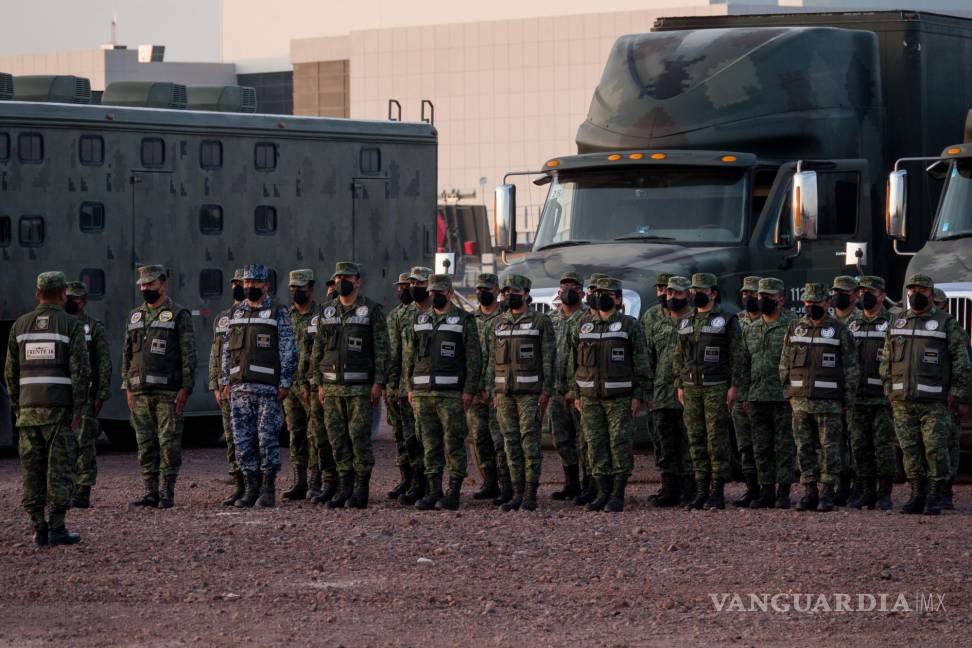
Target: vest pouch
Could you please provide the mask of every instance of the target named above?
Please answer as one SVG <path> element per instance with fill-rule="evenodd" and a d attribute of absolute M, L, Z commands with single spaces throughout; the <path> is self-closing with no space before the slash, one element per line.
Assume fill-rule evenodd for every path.
<path fill-rule="evenodd" d="M 244 330 L 240 327 L 232 327 L 229 333 L 227 344 L 227 350 L 233 351 L 242 349 L 244 345 Z"/>
<path fill-rule="evenodd" d="M 325 349 L 328 351 L 335 351 L 338 349 L 339 341 L 339 336 L 335 327 L 327 327 L 322 335 L 325 335 Z"/>
<path fill-rule="evenodd" d="M 790 366 L 794 368 L 803 368 L 807 367 L 809 355 L 809 348 L 804 345 L 799 345 L 792 348 L 792 361 Z"/>
<path fill-rule="evenodd" d="M 596 345 L 585 342 L 580 345 L 578 352 L 578 362 L 579 366 L 588 367 L 594 367 L 598 366 L 597 349 Z"/>
<path fill-rule="evenodd" d="M 905 338 L 897 336 L 891 337 L 891 358 L 893 362 L 902 362 L 905 358 L 907 342 Z"/>
<path fill-rule="evenodd" d="M 142 348 L 142 344 L 144 336 L 144 334 L 142 331 L 138 331 L 133 333 L 131 343 L 133 353 L 134 352 L 140 352 Z"/>
<path fill-rule="evenodd" d="M 498 364 L 505 365 L 510 363 L 510 342 L 508 338 L 498 338 L 496 342 L 495 351 L 496 356 L 495 359 L 495 363 Z"/>

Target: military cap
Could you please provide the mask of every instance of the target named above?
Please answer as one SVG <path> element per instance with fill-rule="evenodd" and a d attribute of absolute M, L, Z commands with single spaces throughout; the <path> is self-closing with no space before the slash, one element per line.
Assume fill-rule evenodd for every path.
<path fill-rule="evenodd" d="M 559 283 L 575 283 L 580 286 L 583 286 L 584 282 L 583 277 L 579 273 L 571 271 L 567 271 L 562 274 L 560 278 Z"/>
<path fill-rule="evenodd" d="M 667 272 L 659 272 L 656 276 L 655 286 L 667 286 L 669 281 L 671 277 L 675 276 L 674 274 Z"/>
<path fill-rule="evenodd" d="M 394 285 L 401 285 L 409 283 L 409 273 L 400 273 L 397 280 Z"/>
<path fill-rule="evenodd" d="M 231 282 L 235 282 L 237 281 L 242 282 L 243 278 L 243 268 L 236 268 L 232 277 Z"/>
<path fill-rule="evenodd" d="M 621 280 L 611 277 L 604 276 L 598 279 L 595 287 L 597 290 L 618 291 L 622 290 L 622 284 Z"/>
<path fill-rule="evenodd" d="M 409 278 L 410 280 L 423 281 L 429 281 L 431 276 L 433 275 L 433 271 L 430 268 L 421 266 L 416 266 L 411 268 Z"/>
<path fill-rule="evenodd" d="M 759 283 L 762 277 L 754 276 L 748 276 L 744 278 L 740 291 L 746 291 L 757 292 L 759 289 Z"/>
<path fill-rule="evenodd" d="M 588 281 L 588 287 L 595 288 L 598 280 L 607 276 L 607 275 L 600 273 L 593 273 L 590 277 Z"/>
<path fill-rule="evenodd" d="M 158 279 L 166 274 L 165 266 L 157 265 L 148 265 L 137 268 L 139 278 L 135 284 L 140 285 L 150 283 Z"/>
<path fill-rule="evenodd" d="M 303 287 L 314 281 L 314 274 L 312 269 L 299 269 L 290 271 L 289 276 L 289 286 L 298 287 Z"/>
<path fill-rule="evenodd" d="M 784 292 L 785 288 L 784 282 L 777 278 L 769 277 L 759 278 L 756 291 L 759 293 L 774 294 L 779 294 Z"/>
<path fill-rule="evenodd" d="M 360 276 L 360 268 L 356 263 L 347 261 L 340 261 L 336 263 L 334 272 L 331 279 L 335 279 L 338 275 Z"/>
<path fill-rule="evenodd" d="M 87 291 L 84 283 L 77 281 L 72 281 L 67 283 L 66 288 L 67 288 L 66 292 L 68 296 L 77 297 L 83 299 L 87 297 Z"/>
<path fill-rule="evenodd" d="M 942 303 L 947 301 L 947 296 L 943 290 L 939 288 L 934 288 L 934 302 L 938 303 Z"/>
<path fill-rule="evenodd" d="M 859 281 L 858 287 L 860 288 L 877 289 L 883 291 L 885 290 L 885 283 L 884 279 L 878 276 L 862 276 Z"/>
<path fill-rule="evenodd" d="M 428 289 L 431 291 L 436 291 L 445 292 L 452 289 L 452 280 L 450 276 L 445 274 L 434 274 L 429 279 L 429 284 Z"/>
<path fill-rule="evenodd" d="M 503 290 L 509 289 L 513 289 L 525 291 L 529 291 L 532 285 L 532 281 L 529 278 L 522 275 L 514 274 L 509 274 L 504 277 L 503 284 Z"/>
<path fill-rule="evenodd" d="M 842 290 L 843 291 L 852 292 L 858 288 L 858 283 L 855 278 L 847 275 L 842 275 L 834 278 L 832 286 L 832 289 Z"/>
<path fill-rule="evenodd" d="M 934 289 L 934 281 L 930 276 L 921 274 L 913 274 L 908 280 L 905 288 L 910 288 L 914 286 L 926 287 L 929 288 Z"/>
<path fill-rule="evenodd" d="M 479 273 L 477 277 L 475 288 L 491 289 L 499 286 L 499 279 L 497 275 L 493 273 Z"/>
<path fill-rule="evenodd" d="M 60 290 L 66 288 L 66 278 L 62 271 L 49 271 L 41 273 L 37 276 L 37 280 L 36 285 L 38 290 Z"/>
<path fill-rule="evenodd" d="M 715 275 L 711 273 L 696 273 L 692 275 L 691 287 L 694 289 L 706 289 L 717 288 L 717 279 Z"/>
<path fill-rule="evenodd" d="M 691 282 L 687 277 L 679 276 L 671 276 L 667 284 L 667 288 L 675 291 L 682 292 L 688 291 L 691 287 Z"/>
<path fill-rule="evenodd" d="M 811 302 L 821 302 L 830 298 L 830 295 L 823 284 L 814 282 L 809 282 L 805 284 L 804 297 L 804 301 Z"/>
<path fill-rule="evenodd" d="M 243 280 L 267 281 L 268 276 L 268 272 L 266 267 L 260 264 L 249 264 L 244 266 L 242 276 Z"/>

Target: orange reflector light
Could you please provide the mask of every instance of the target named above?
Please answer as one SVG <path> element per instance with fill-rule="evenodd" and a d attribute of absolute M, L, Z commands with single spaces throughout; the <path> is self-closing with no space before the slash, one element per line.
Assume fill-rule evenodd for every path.
<path fill-rule="evenodd" d="M 655 153 L 650 156 L 650 158 L 655 160 L 659 160 L 666 159 L 666 154 L 662 153 Z"/>
<path fill-rule="evenodd" d="M 643 158 L 645 156 L 641 153 L 634 153 L 629 155 L 629 159 L 635 160 L 639 160 Z"/>
<path fill-rule="evenodd" d="M 737 157 L 730 155 L 726 155 L 721 158 L 721 161 L 728 163 L 729 163 L 737 161 Z"/>
<path fill-rule="evenodd" d="M 609 155 L 607 159 L 610 161 L 616 161 L 621 159 L 621 155 L 617 154 L 611 154 L 613 155 Z"/>
<path fill-rule="evenodd" d="M 960 153 L 962 149 L 958 148 L 951 148 L 946 151 L 947 154 L 951 155 L 955 155 Z"/>
<path fill-rule="evenodd" d="M 551 168 L 556 167 L 560 164 L 560 160 L 551 160 L 547 162 L 546 166 L 551 167 Z"/>

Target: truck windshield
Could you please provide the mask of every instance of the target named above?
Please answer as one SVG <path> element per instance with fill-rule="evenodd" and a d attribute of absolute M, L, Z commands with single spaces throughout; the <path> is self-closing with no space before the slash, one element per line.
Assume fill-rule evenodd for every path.
<path fill-rule="evenodd" d="M 731 243 L 741 241 L 743 233 L 746 187 L 744 170 L 701 167 L 644 167 L 605 171 L 563 172 L 553 179 L 543 211 L 534 250 L 565 245 L 640 240 L 691 243 Z"/>
<path fill-rule="evenodd" d="M 972 236 L 972 159 L 962 159 L 956 161 L 951 170 L 941 203 L 938 221 L 933 238 L 939 240 Z"/>

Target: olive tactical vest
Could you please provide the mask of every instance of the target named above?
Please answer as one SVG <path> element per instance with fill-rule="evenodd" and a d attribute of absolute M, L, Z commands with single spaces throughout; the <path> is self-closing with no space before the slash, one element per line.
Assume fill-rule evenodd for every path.
<path fill-rule="evenodd" d="M 494 333 L 495 337 L 494 362 L 495 370 L 494 388 L 496 393 L 515 394 L 540 394 L 543 381 L 542 345 L 540 325 L 543 315 L 535 311 L 526 311 L 515 323 L 509 314 L 505 314 L 495 321 Z"/>
<path fill-rule="evenodd" d="M 230 321 L 227 345 L 230 360 L 229 379 L 230 384 L 253 383 L 279 386 L 280 376 L 279 337 L 277 316 L 281 307 L 277 302 L 271 302 L 267 307 L 251 309 L 240 306 L 236 308 Z"/>
<path fill-rule="evenodd" d="M 369 384 L 373 382 L 374 370 L 374 340 L 371 315 L 376 303 L 364 298 L 364 303 L 342 314 L 339 300 L 332 300 L 322 307 L 320 314 L 316 319 L 315 334 L 320 334 L 323 339 L 324 352 L 320 365 L 320 378 L 324 384 Z M 312 336 L 308 328 L 308 337 Z"/>
<path fill-rule="evenodd" d="M 19 350 L 19 407 L 72 407 L 73 403 L 69 352 L 71 330 L 77 323 L 76 319 L 59 309 L 39 309 L 19 317 L 12 328 Z"/>
<path fill-rule="evenodd" d="M 630 396 L 633 392 L 633 355 L 625 318 L 634 326 L 640 326 L 634 319 L 624 315 L 613 321 L 602 320 L 599 315 L 588 311 L 578 321 L 578 344 L 574 376 L 580 396 L 603 398 Z"/>
<path fill-rule="evenodd" d="M 885 352 L 890 354 L 890 370 L 892 385 L 891 400 L 947 401 L 951 375 L 951 361 L 947 341 L 946 325 L 949 315 L 943 311 L 936 309 L 933 313 L 914 317 L 898 317 L 890 327 L 889 347 Z"/>
<path fill-rule="evenodd" d="M 102 386 L 99 381 L 100 377 L 97 368 L 97 350 L 93 336 L 94 328 L 98 322 L 85 313 L 81 313 L 76 317 L 82 324 L 84 329 L 85 341 L 88 353 L 91 379 L 91 386 L 90 393 L 93 402 L 95 396 L 100 390 Z"/>
<path fill-rule="evenodd" d="M 677 327 L 680 351 L 683 362 L 680 376 L 684 385 L 709 386 L 727 384 L 731 377 L 730 360 L 729 331 L 732 320 L 736 317 L 714 309 L 705 320 L 696 338 L 694 314 L 678 320 Z"/>
<path fill-rule="evenodd" d="M 879 398 L 884 396 L 883 383 L 879 371 L 880 365 L 884 354 L 885 342 L 889 324 L 889 316 L 884 313 L 871 322 L 857 317 L 847 325 L 857 344 L 860 372 L 858 394 L 864 397 Z"/>
<path fill-rule="evenodd" d="M 438 391 L 457 391 L 463 387 L 465 375 L 465 350 L 463 334 L 465 318 L 470 316 L 454 306 L 438 324 L 433 323 L 433 311 L 417 313 L 413 322 L 415 351 L 412 372 L 412 389 L 417 392 Z"/>
<path fill-rule="evenodd" d="M 786 398 L 805 398 L 815 400 L 844 400 L 844 376 L 840 336 L 841 324 L 833 318 L 827 318 L 817 326 L 804 318 L 791 323 L 788 334 L 789 348 L 789 384 L 784 386 L 784 394 Z"/>
<path fill-rule="evenodd" d="M 182 362 L 180 341 L 176 327 L 176 320 L 185 309 L 169 301 L 156 315 L 155 319 L 146 322 L 147 312 L 140 309 L 132 310 L 129 316 L 127 332 L 131 347 L 132 355 L 128 373 L 128 389 L 133 393 L 156 390 L 178 391 L 182 386 Z"/>

